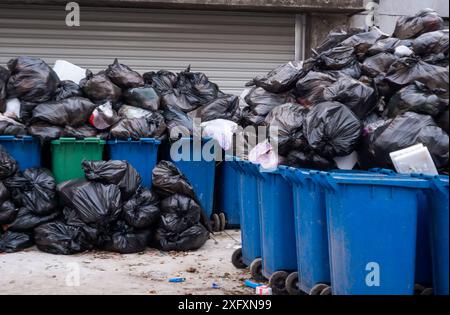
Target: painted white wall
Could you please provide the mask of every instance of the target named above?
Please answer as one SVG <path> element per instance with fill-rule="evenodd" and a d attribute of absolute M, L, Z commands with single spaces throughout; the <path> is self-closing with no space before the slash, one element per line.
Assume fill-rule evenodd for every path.
<path fill-rule="evenodd" d="M 426 8 L 431 8 L 438 12 L 439 15 L 444 18 L 449 18 L 449 4 L 448 0 L 394 0 L 396 1 L 388 0 L 380 0 L 380 4 L 378 10 L 378 18 L 381 29 L 388 34 L 392 34 L 395 28 L 396 21 L 400 16 L 413 15 L 419 11 Z M 355 15 L 351 19 L 351 25 L 354 27 L 364 27 L 367 14 L 363 13 Z M 370 0 L 365 0 L 366 4 L 370 2 Z"/>

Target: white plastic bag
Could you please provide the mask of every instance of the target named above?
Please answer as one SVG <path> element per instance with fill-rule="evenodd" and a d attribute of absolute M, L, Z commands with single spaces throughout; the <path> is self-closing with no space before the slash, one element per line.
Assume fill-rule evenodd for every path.
<path fill-rule="evenodd" d="M 64 60 L 57 60 L 54 65 L 53 69 L 57 74 L 60 80 L 70 80 L 76 83 L 78 85 L 80 81 L 86 77 L 86 69 L 84 69 L 75 65 Z"/>
<path fill-rule="evenodd" d="M 233 141 L 233 134 L 237 132 L 239 126 L 235 122 L 227 120 L 221 119 L 212 120 L 207 122 L 201 123 L 201 127 L 203 132 L 203 137 L 210 137 L 214 139 L 224 150 L 228 150 L 232 147 Z"/>
<path fill-rule="evenodd" d="M 111 104 L 110 102 L 106 102 L 106 103 L 97 107 L 92 113 L 89 120 L 90 124 L 99 130 L 103 130 L 107 129 L 119 121 L 119 118 L 116 113 L 113 109 Z"/>
<path fill-rule="evenodd" d="M 357 164 L 358 158 L 356 151 L 353 151 L 352 153 L 346 156 L 342 157 L 335 157 L 334 160 L 335 161 L 338 168 L 338 169 L 345 170 L 352 170 L 355 166 Z"/>
<path fill-rule="evenodd" d="M 266 140 L 258 144 L 250 151 L 249 156 L 249 161 L 253 163 L 260 164 L 263 169 L 267 171 L 271 171 L 276 170 L 279 164 L 279 160 L 278 155 L 273 149 L 272 145 Z"/>
<path fill-rule="evenodd" d="M 6 109 L 4 115 L 12 118 L 16 118 L 20 119 L 21 105 L 20 101 L 18 98 L 14 98 L 12 99 L 8 99 L 6 103 Z"/>
<path fill-rule="evenodd" d="M 133 106 L 126 105 L 122 105 L 119 110 L 118 113 L 122 118 L 134 119 L 134 118 L 138 119 L 139 118 L 144 118 L 152 116 L 152 112 L 148 110 Z"/>
<path fill-rule="evenodd" d="M 395 52 L 394 54 L 398 57 L 406 57 L 411 56 L 414 52 L 409 48 L 406 46 L 402 45 L 395 48 Z"/>

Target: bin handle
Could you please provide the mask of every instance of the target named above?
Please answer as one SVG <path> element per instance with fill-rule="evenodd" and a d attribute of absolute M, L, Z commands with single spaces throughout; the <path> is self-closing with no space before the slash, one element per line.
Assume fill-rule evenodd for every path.
<path fill-rule="evenodd" d="M 70 137 L 62 137 L 58 140 L 60 140 L 60 143 L 72 143 L 76 141 L 76 138 Z"/>
<path fill-rule="evenodd" d="M 373 168 L 369 170 L 369 172 L 378 173 L 386 175 L 396 175 L 398 174 L 394 171 L 389 169 L 379 168 Z"/>
<path fill-rule="evenodd" d="M 316 177 L 319 181 L 320 184 L 326 189 L 334 191 L 338 191 L 338 185 L 336 181 L 331 175 L 330 173 L 324 172 L 318 172 L 318 173 L 316 176 Z"/>

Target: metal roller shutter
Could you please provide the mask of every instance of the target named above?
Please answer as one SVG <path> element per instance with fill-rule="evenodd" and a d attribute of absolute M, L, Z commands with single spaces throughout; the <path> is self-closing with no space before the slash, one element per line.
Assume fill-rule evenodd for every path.
<path fill-rule="evenodd" d="M 162 69 L 180 71 L 190 64 L 193 70 L 204 72 L 226 92 L 238 94 L 242 91 L 245 82 L 256 75 L 262 75 L 279 64 L 294 59 L 295 23 L 295 15 L 289 14 L 163 10 L 108 8 L 93 8 L 81 7 L 81 27 L 66 27 L 65 22 L 66 11 L 64 7 L 46 6 L 28 6 L 0 5 L 0 64 L 5 64 L 9 59 L 19 55 L 28 55 L 40 57 L 52 65 L 56 59 L 63 59 L 83 67 L 96 71 L 103 69 L 117 57 L 123 63 L 142 73 Z"/>

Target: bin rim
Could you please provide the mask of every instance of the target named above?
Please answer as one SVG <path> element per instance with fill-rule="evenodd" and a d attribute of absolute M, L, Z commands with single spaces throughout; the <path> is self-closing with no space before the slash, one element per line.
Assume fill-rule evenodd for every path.
<path fill-rule="evenodd" d="M 262 178 L 262 177 L 259 171 L 259 164 L 256 164 L 244 159 L 240 159 L 237 161 L 240 167 L 244 174 L 250 175 L 257 178 Z"/>
<path fill-rule="evenodd" d="M 106 142 L 107 141 L 98 138 L 92 137 L 82 139 L 78 139 L 69 137 L 61 137 L 61 138 L 54 140 L 51 141 L 51 144 L 59 145 L 65 143 L 75 143 L 90 144 L 88 143 L 104 145 Z"/>
<path fill-rule="evenodd" d="M 31 141 L 36 140 L 38 139 L 30 135 L 17 136 L 11 135 L 0 135 L 0 142 L 1 140 L 12 141 Z"/>
<path fill-rule="evenodd" d="M 280 173 L 286 180 L 291 182 L 295 184 L 301 185 L 306 183 L 306 181 L 310 182 L 313 181 L 312 172 L 314 172 L 314 170 L 298 168 L 290 167 L 291 166 L 280 165 L 279 167 L 279 171 Z"/>
<path fill-rule="evenodd" d="M 437 190 L 448 194 L 449 192 L 449 177 L 444 175 L 437 175 L 417 174 L 411 174 L 411 177 L 423 179 L 428 180 L 430 183 L 430 189 Z"/>
<path fill-rule="evenodd" d="M 330 187 L 336 189 L 339 184 L 364 185 L 375 186 L 384 186 L 399 187 L 408 188 L 423 189 L 430 188 L 430 184 L 428 180 L 406 176 L 401 175 L 395 176 L 377 176 L 375 172 L 372 176 L 363 176 L 344 174 L 325 172 L 319 172 L 319 176 L 321 183 L 325 184 L 326 187 Z M 382 173 L 377 175 L 383 175 Z"/>
<path fill-rule="evenodd" d="M 131 138 L 126 139 L 128 140 L 118 139 L 112 139 L 107 141 L 107 144 L 127 143 L 149 143 L 157 145 L 161 144 L 161 141 L 155 138 L 140 138 L 139 140 L 135 140 Z"/>

